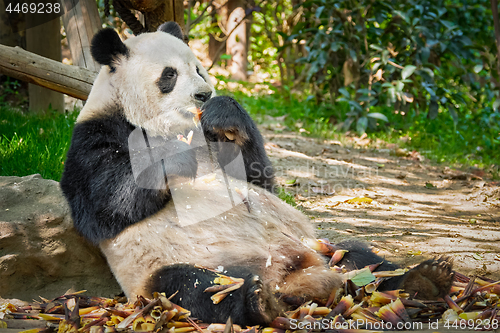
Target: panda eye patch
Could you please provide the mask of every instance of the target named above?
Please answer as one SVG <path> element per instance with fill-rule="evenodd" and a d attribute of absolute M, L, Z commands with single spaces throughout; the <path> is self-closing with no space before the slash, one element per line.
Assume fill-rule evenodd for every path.
<path fill-rule="evenodd" d="M 163 71 L 161 77 L 158 79 L 157 84 L 159 88 L 162 93 L 170 93 L 174 89 L 176 82 L 178 74 L 176 70 L 174 68 L 170 67 L 166 67 Z"/>
<path fill-rule="evenodd" d="M 196 71 L 199 76 L 206 82 L 205 78 L 203 76 L 200 72 L 199 67 L 196 67 Z"/>

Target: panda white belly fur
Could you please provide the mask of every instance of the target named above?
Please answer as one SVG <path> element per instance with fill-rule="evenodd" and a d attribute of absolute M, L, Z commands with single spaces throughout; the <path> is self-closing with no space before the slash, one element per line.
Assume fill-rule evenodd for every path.
<path fill-rule="evenodd" d="M 304 215 L 269 192 L 253 185 L 248 192 L 249 212 L 246 205 L 241 203 L 225 213 L 201 222 L 183 227 L 178 221 L 173 201 L 169 202 L 166 207 L 154 215 L 123 230 L 117 237 L 103 241 L 99 245 L 106 257 L 114 274 L 127 296 L 147 295 L 146 282 L 152 273 L 161 267 L 178 263 L 190 263 L 214 269 L 228 265 L 244 265 L 256 267 L 264 283 L 269 284 L 281 292 L 295 295 L 303 287 L 296 285 L 286 285 L 286 277 L 306 253 L 308 262 L 321 265 L 311 268 L 316 271 L 299 270 L 300 277 L 294 276 L 295 280 L 300 279 L 305 284 L 309 285 L 311 279 L 318 280 L 316 284 L 318 290 L 308 289 L 306 293 L 324 297 L 334 281 L 339 281 L 339 277 L 334 273 L 326 269 L 324 259 L 298 241 L 301 237 L 314 238 L 314 231 L 310 222 Z M 227 200 L 227 192 L 221 190 L 220 195 L 205 196 L 204 187 L 213 194 L 213 185 L 201 181 L 197 183 L 199 191 L 192 191 L 189 198 L 194 202 L 201 202 L 205 205 L 195 210 L 201 215 Z M 311 261 L 311 257 L 316 258 L 317 262 Z"/>

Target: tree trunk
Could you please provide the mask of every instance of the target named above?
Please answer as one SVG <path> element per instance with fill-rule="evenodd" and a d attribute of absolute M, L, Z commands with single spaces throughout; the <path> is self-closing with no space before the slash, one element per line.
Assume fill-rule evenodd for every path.
<path fill-rule="evenodd" d="M 219 60 L 220 56 L 219 52 L 219 48 L 221 48 L 221 44 L 223 44 L 226 42 L 221 42 L 217 40 L 216 39 L 211 33 L 209 37 L 208 56 L 212 63 L 216 63 Z"/>
<path fill-rule="evenodd" d="M 18 46 L 25 47 L 25 40 L 19 32 L 25 29 L 24 20 L 24 14 L 20 13 L 13 12 L 9 13 L 3 10 L 8 3 L 12 3 L 12 1 L 4 0 L 0 0 L 0 44 L 10 46 Z"/>
<path fill-rule="evenodd" d="M 227 8 L 223 3 L 222 5 L 220 0 L 213 0 L 214 9 L 210 15 L 211 23 L 212 27 L 218 26 L 218 19 L 220 19 L 223 27 L 225 27 L 225 23 L 222 20 L 226 21 L 227 16 L 226 11 L 227 13 Z M 211 61 L 213 65 L 215 63 L 219 60 L 220 54 L 219 50 L 221 47 L 226 48 L 221 44 L 225 44 L 225 41 L 222 42 L 216 39 L 214 35 L 211 33 L 209 37 L 208 56 Z M 223 38 L 225 33 L 221 31 L 219 38 Z"/>
<path fill-rule="evenodd" d="M 174 21 L 178 23 L 185 32 L 184 11 L 184 2 L 180 0 L 122 0 L 122 3 L 127 9 L 140 11 L 144 15 L 145 21 L 145 29 L 151 32 L 156 31 L 161 24 L 168 21 Z M 130 23 L 122 17 L 122 18 L 130 27 Z"/>
<path fill-rule="evenodd" d="M 39 25 L 31 24 L 36 19 L 35 15 L 26 14 L 27 25 L 32 27 L 26 30 L 26 36 L 27 50 L 40 55 L 60 62 L 62 58 L 61 51 L 60 18 L 55 19 Z M 50 108 L 64 113 L 64 98 L 63 94 L 35 85 L 30 83 L 29 88 L 29 109 L 33 112 L 44 112 Z"/>
<path fill-rule="evenodd" d="M 493 18 L 495 35 L 496 39 L 497 51 L 497 72 L 499 77 L 499 81 L 496 81 L 498 88 L 498 82 L 500 82 L 500 27 L 498 13 L 498 4 L 497 0 L 490 0 L 491 4 L 492 14 Z"/>
<path fill-rule="evenodd" d="M 227 54 L 231 55 L 231 59 L 229 63 L 229 67 L 232 79 L 239 80 L 247 80 L 247 52 L 248 54 L 247 45 L 247 23 L 245 22 L 239 23 L 244 19 L 245 15 L 244 1 L 240 0 L 228 0 L 228 16 L 226 28 L 228 33 L 233 31 L 226 42 L 226 50 Z"/>

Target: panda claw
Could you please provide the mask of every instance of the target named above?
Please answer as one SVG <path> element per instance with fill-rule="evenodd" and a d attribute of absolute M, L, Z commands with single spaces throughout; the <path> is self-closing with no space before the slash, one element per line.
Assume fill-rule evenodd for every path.
<path fill-rule="evenodd" d="M 431 300 L 443 297 L 448 294 L 451 287 L 454 276 L 454 273 L 452 269 L 453 263 L 451 259 L 447 257 L 441 257 L 425 261 L 411 270 L 406 274 L 402 284 L 403 289 L 418 299 L 426 299 Z"/>
<path fill-rule="evenodd" d="M 246 306 L 249 314 L 253 319 L 255 321 L 261 323 L 269 323 L 274 315 L 277 314 L 276 310 L 271 306 L 270 302 L 274 301 L 275 297 L 270 293 L 266 293 L 264 285 L 262 281 L 258 275 L 254 275 L 254 276 L 247 280 L 250 284 L 247 290 L 247 295 Z"/>
<path fill-rule="evenodd" d="M 225 131 L 225 133 L 224 133 L 227 139 L 231 141 L 234 141 L 235 139 L 235 134 L 233 132 Z"/>

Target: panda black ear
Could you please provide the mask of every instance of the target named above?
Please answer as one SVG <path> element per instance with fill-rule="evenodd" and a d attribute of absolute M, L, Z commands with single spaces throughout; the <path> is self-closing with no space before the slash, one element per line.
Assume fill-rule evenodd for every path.
<path fill-rule="evenodd" d="M 174 36 L 187 43 L 187 39 L 184 35 L 181 28 L 178 23 L 177 23 L 173 21 L 169 21 L 169 22 L 164 23 L 158 27 L 157 31 L 160 31 L 168 33 Z"/>
<path fill-rule="evenodd" d="M 94 35 L 91 44 L 91 52 L 92 56 L 96 61 L 102 65 L 107 65 L 113 68 L 112 64 L 116 61 L 119 55 L 123 55 L 127 56 L 129 53 L 129 51 L 125 44 L 123 43 L 118 35 L 114 29 L 110 28 L 105 28 Z"/>

